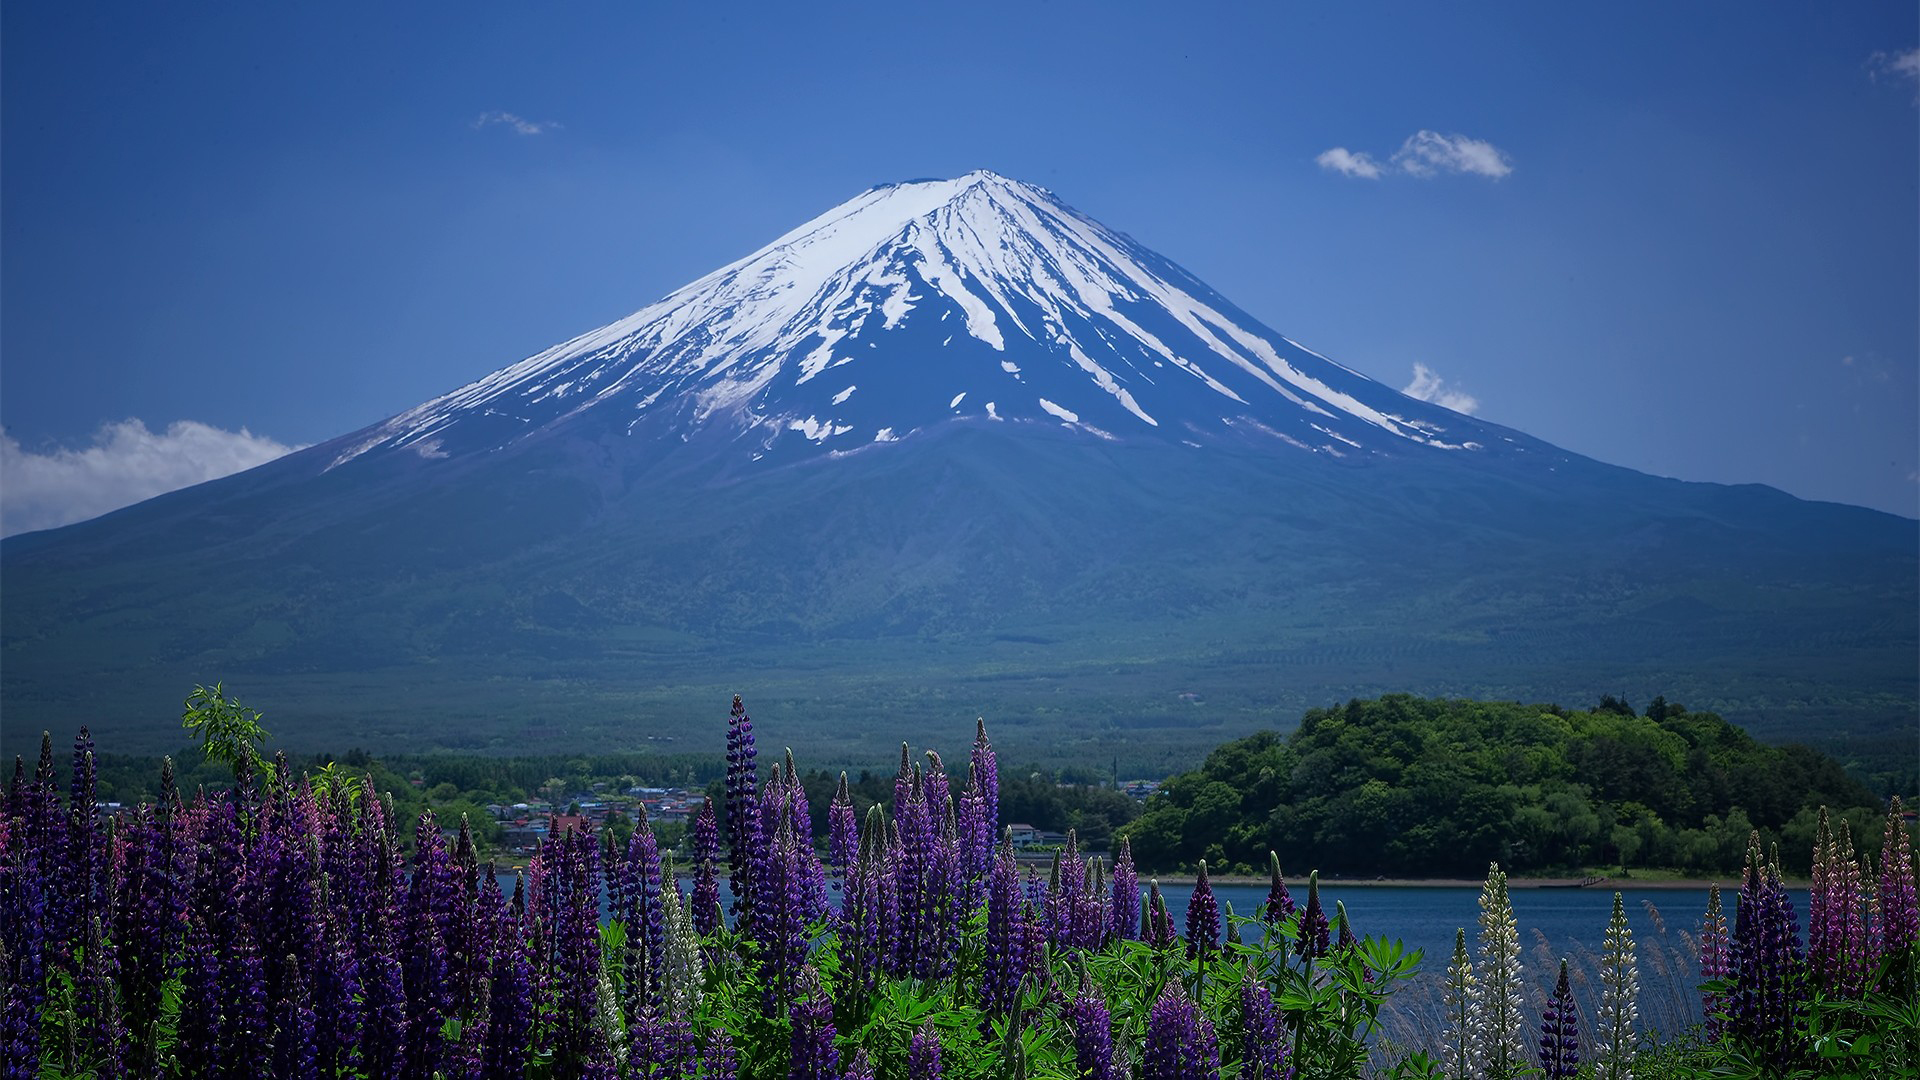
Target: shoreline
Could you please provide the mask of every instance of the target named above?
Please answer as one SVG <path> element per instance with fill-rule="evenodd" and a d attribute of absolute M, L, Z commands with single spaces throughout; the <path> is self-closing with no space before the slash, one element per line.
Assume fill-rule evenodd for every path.
<path fill-rule="evenodd" d="M 1728 879 L 1602 877 L 1589 883 L 1581 877 L 1508 878 L 1508 889 L 1513 890 L 1559 888 L 1607 891 L 1641 890 L 1704 891 L 1717 884 L 1724 891 L 1737 892 L 1740 887 L 1738 877 Z M 1344 878 L 1321 876 L 1322 888 L 1481 888 L 1485 880 L 1450 878 Z M 1209 880 L 1213 885 L 1266 886 L 1271 882 L 1266 875 L 1210 875 Z M 1191 882 L 1193 874 L 1159 876 L 1163 883 Z M 1286 882 L 1289 890 L 1297 893 L 1305 888 L 1306 879 L 1289 877 Z M 1785 888 L 1808 888 L 1808 882 L 1788 879 Z M 1148 880 L 1152 875 L 1142 875 L 1142 881 Z"/>

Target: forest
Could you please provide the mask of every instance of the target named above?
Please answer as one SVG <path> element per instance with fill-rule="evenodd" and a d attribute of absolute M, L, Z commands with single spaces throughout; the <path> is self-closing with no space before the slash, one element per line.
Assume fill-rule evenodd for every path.
<path fill-rule="evenodd" d="M 1128 830 L 1139 865 L 1165 871 L 1198 863 L 1250 872 L 1276 851 L 1286 864 L 1351 875 L 1474 877 L 1493 861 L 1519 876 L 1658 868 L 1701 874 L 1738 872 L 1752 831 L 1782 850 L 1787 873 L 1808 873 L 1819 808 L 1824 805 L 1864 840 L 1874 835 L 1885 804 L 1831 758 L 1803 746 L 1766 746 L 1718 716 L 1656 698 L 1642 713 L 1608 695 L 1594 709 L 1390 696 L 1309 711 L 1293 733 L 1263 732 L 1217 747 L 1199 768 L 1172 778 Z"/>

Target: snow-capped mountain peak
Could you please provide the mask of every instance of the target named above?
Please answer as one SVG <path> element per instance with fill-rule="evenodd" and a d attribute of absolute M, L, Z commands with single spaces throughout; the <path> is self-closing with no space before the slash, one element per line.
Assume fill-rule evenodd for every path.
<path fill-rule="evenodd" d="M 948 423 L 1044 423 L 1103 439 L 1276 440 L 1297 451 L 1341 457 L 1424 447 L 1466 451 L 1514 441 L 1510 433 L 1406 396 L 1303 348 L 1266 328 L 1171 262 L 1078 212 L 1044 189 L 980 170 L 952 179 L 878 185 L 626 318 L 570 340 L 393 418 L 344 442 L 334 466 L 385 446 L 432 458 L 492 449 L 571 423 L 615 421 L 629 436 L 728 438 L 752 461 L 898 442 Z"/>

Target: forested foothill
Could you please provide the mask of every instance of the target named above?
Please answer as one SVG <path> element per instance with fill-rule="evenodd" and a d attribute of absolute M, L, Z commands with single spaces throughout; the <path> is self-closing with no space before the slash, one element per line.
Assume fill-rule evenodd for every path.
<path fill-rule="evenodd" d="M 1821 805 L 1852 823 L 1855 836 L 1875 837 L 1886 793 L 1871 791 L 1829 756 L 1803 746 L 1766 746 L 1718 716 L 1656 698 L 1642 713 L 1610 695 L 1592 709 L 1391 695 L 1308 712 L 1293 733 L 1263 732 L 1220 746 L 1199 769 L 1171 778 L 1128 831 L 1140 866 L 1166 870 L 1199 862 L 1250 871 L 1275 850 L 1286 864 L 1351 875 L 1474 877 L 1492 860 L 1522 876 L 1659 868 L 1697 874 L 1728 874 L 1740 870 L 1751 831 L 1781 847 L 1789 874 L 1807 874 Z"/>

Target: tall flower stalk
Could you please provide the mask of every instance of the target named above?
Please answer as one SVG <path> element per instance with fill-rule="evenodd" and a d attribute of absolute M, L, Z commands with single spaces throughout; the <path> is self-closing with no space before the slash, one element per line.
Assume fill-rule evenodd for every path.
<path fill-rule="evenodd" d="M 1562 958 L 1556 986 L 1543 1013 L 1539 1046 L 1539 1073 L 1548 1080 L 1571 1080 L 1579 1074 L 1579 1058 L 1578 1019 L 1569 981 L 1567 960 Z"/>
<path fill-rule="evenodd" d="M 1474 1026 L 1479 1042 L 1473 1054 L 1480 1074 L 1492 1080 L 1507 1080 L 1527 1068 L 1521 993 L 1522 966 L 1517 924 L 1513 915 L 1506 876 L 1497 863 L 1491 865 L 1480 898 L 1479 975 L 1471 998 Z"/>
<path fill-rule="evenodd" d="M 1447 969 L 1443 1000 L 1444 1017 L 1441 1062 L 1446 1076 L 1462 1080 L 1478 1075 L 1477 1058 L 1480 1041 L 1475 1003 L 1477 986 L 1467 948 L 1464 927 L 1456 930 L 1456 941 L 1451 961 Z"/>
<path fill-rule="evenodd" d="M 1597 1018 L 1595 1048 L 1596 1077 L 1600 1080 L 1630 1080 L 1637 1046 L 1637 1023 L 1638 977 L 1635 942 L 1626 918 L 1622 894 L 1615 892 L 1611 917 L 1603 939 L 1601 977 L 1602 990 Z"/>

